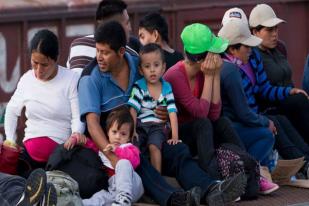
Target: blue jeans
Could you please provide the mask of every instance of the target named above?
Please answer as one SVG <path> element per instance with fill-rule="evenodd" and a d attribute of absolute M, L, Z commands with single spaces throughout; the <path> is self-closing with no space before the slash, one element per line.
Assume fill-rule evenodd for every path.
<path fill-rule="evenodd" d="M 268 162 L 268 158 L 273 148 L 275 141 L 275 139 L 272 134 L 270 130 L 266 127 L 249 127 L 241 123 L 237 122 L 233 122 L 233 126 L 237 132 L 239 136 L 243 142 L 249 154 L 250 154 L 259 161 L 260 161 L 261 165 L 266 166 L 267 166 Z"/>
<path fill-rule="evenodd" d="M 188 190 L 196 186 L 200 186 L 203 192 L 202 194 L 206 194 L 208 187 L 217 181 L 212 179 L 206 172 L 199 167 L 196 161 L 192 159 L 192 157 L 188 148 L 185 144 L 180 143 L 176 145 L 170 145 L 164 142 L 162 146 L 162 173 L 163 175 L 175 177 L 184 190 Z M 141 162 L 140 166 L 136 170 L 142 179 L 145 191 L 158 203 L 161 205 L 167 205 L 169 199 L 172 193 L 180 190 L 177 189 L 168 184 L 162 176 L 152 166 L 149 162 L 145 157 L 141 156 Z"/>
<path fill-rule="evenodd" d="M 0 205 L 3 206 L 7 206 L 16 205 L 18 201 L 19 201 L 25 189 L 26 180 L 23 178 L 19 176 L 16 176 L 3 173 L 0 172 Z"/>

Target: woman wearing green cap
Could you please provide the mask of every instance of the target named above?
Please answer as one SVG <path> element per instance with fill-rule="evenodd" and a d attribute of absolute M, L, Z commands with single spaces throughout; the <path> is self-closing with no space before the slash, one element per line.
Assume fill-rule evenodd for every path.
<path fill-rule="evenodd" d="M 200 166 L 214 177 L 219 178 L 220 176 L 218 170 L 216 156 L 215 158 L 214 132 L 219 138 L 215 142 L 231 142 L 243 147 L 241 142 L 231 126 L 230 122 L 225 118 L 220 118 L 221 108 L 220 85 L 220 72 L 222 61 L 219 53 L 223 52 L 228 47 L 228 42 L 221 38 L 216 37 L 206 25 L 196 23 L 185 27 L 181 34 L 181 38 L 183 43 L 186 56 L 184 61 L 180 61 L 167 71 L 164 77 L 172 86 L 178 112 L 179 128 L 180 137 L 184 143 L 188 144 L 193 155 L 198 154 Z"/>

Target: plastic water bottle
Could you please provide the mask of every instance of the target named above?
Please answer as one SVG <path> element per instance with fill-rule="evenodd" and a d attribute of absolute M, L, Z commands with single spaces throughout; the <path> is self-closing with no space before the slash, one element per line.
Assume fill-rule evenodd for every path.
<path fill-rule="evenodd" d="M 279 155 L 278 154 L 277 150 L 273 150 L 270 154 L 268 159 L 269 161 L 268 166 L 271 173 L 276 167 L 278 160 Z"/>

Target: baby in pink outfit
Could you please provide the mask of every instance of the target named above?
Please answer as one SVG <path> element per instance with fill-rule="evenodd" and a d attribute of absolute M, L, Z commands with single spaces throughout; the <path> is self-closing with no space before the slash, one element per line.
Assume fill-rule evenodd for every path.
<path fill-rule="evenodd" d="M 142 195 L 144 191 L 141 179 L 134 170 L 140 163 L 140 152 L 138 148 L 132 144 L 130 142 L 134 132 L 134 122 L 130 113 L 126 107 L 122 107 L 111 112 L 108 116 L 106 122 L 106 129 L 108 138 L 110 143 L 105 147 L 104 152 L 99 151 L 99 155 L 104 164 L 107 168 L 108 175 L 110 176 L 109 181 L 109 186 L 108 191 L 102 190 L 96 193 L 89 199 L 84 199 L 83 202 L 84 206 L 91 205 L 110 205 L 114 206 L 121 205 L 132 205 L 132 203 L 137 201 Z M 104 154 L 106 152 L 112 152 L 117 156 L 118 160 L 114 168 L 110 161 Z M 95 149 L 95 144 L 89 140 L 85 146 Z"/>

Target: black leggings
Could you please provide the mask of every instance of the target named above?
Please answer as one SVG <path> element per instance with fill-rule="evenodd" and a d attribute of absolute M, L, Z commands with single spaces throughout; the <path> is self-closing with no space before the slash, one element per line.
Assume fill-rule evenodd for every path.
<path fill-rule="evenodd" d="M 275 147 L 278 151 L 280 155 L 281 156 L 285 159 L 292 159 L 299 158 L 304 156 L 306 161 L 309 161 L 309 147 L 308 145 L 300 135 L 294 127 L 286 117 L 281 115 L 277 115 L 273 116 L 268 116 L 274 123 L 277 129 L 278 134 L 275 136 L 276 140 L 275 143 Z"/>
<path fill-rule="evenodd" d="M 19 157 L 18 165 L 17 167 L 17 171 L 18 175 L 19 175 L 27 179 L 31 172 L 36 169 L 39 168 L 43 168 L 44 170 L 47 162 L 39 162 L 35 160 L 32 159 L 26 149 L 27 148 L 23 148 L 23 149 Z"/>
<path fill-rule="evenodd" d="M 200 167 L 206 171 L 213 178 L 219 179 L 220 175 L 218 169 L 215 149 L 222 143 L 231 143 L 237 145 L 245 150 L 245 148 L 239 137 L 233 128 L 232 128 L 230 120 L 225 117 L 222 117 L 217 120 L 218 121 L 212 122 L 208 118 L 194 120 L 187 123 L 181 124 L 179 127 L 179 132 L 180 138 L 183 142 L 189 146 L 192 156 L 198 155 L 198 160 Z"/>
<path fill-rule="evenodd" d="M 267 111 L 266 114 L 276 115 L 280 114 L 286 116 L 302 137 L 304 138 L 305 142 L 309 143 L 309 101 L 308 99 L 305 95 L 301 94 L 295 94 L 297 95 L 292 95 L 281 101 L 271 102 L 266 101 L 268 100 L 261 100 L 259 103 L 262 109 Z"/>

